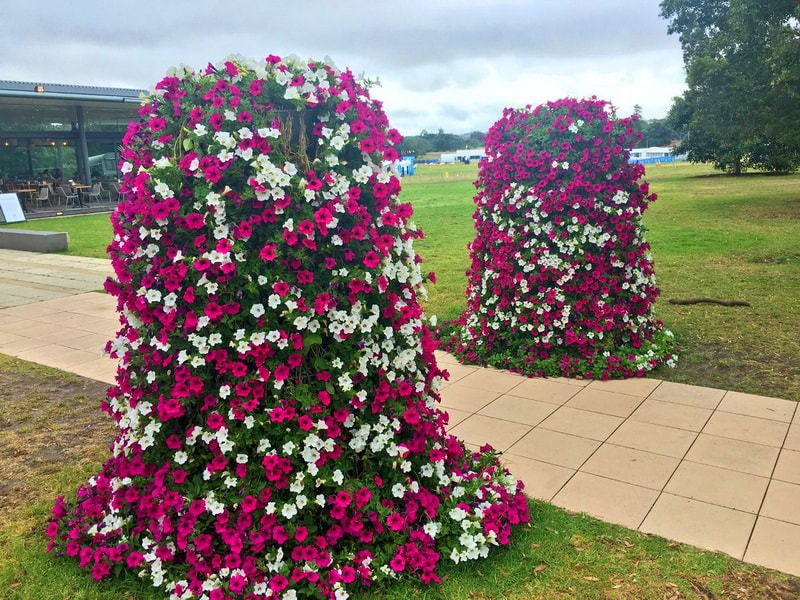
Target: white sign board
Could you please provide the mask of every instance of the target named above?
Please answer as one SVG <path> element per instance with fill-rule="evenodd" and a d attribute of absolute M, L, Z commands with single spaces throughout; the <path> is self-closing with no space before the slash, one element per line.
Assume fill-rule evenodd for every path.
<path fill-rule="evenodd" d="M 0 223 L 8 223 L 21 222 L 26 220 L 20 201 L 16 194 L 12 193 L 0 193 Z"/>

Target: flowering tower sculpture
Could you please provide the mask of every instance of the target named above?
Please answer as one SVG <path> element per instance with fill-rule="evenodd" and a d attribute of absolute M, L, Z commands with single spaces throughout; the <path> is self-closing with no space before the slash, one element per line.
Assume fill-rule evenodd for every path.
<path fill-rule="evenodd" d="M 662 363 L 675 364 L 673 337 L 652 314 L 652 304 L 658 294 L 651 257 L 640 218 L 648 203 L 656 199 L 642 180 L 644 166 L 629 162 L 629 152 L 638 138 L 630 118 L 616 119 L 611 106 L 594 98 L 586 100 L 564 99 L 533 108 L 507 109 L 486 135 L 486 159 L 481 162 L 477 187 L 475 219 L 476 236 L 470 247 L 472 264 L 468 271 L 467 308 L 458 320 L 444 327 L 445 347 L 466 362 L 491 365 L 534 375 L 558 375 L 597 378 L 640 376 Z"/>
<path fill-rule="evenodd" d="M 123 327 L 108 348 L 121 363 L 105 407 L 120 426 L 108 461 L 71 502 L 58 498 L 48 530 L 52 546 L 74 557 L 98 579 L 124 566 L 168 591 L 171 598 L 346 598 L 351 588 L 405 573 L 434 582 L 440 555 L 457 562 L 486 556 L 491 546 L 507 544 L 512 524 L 529 520 L 523 487 L 501 467 L 489 448 L 473 454 L 445 431 L 446 415 L 436 408 L 440 371 L 418 301 L 423 281 L 411 241 L 420 235 L 410 222 L 411 207 L 398 201 L 399 183 L 392 166 L 400 137 L 361 82 L 330 64 L 269 56 L 260 66 L 233 59 L 199 72 L 179 71 L 163 79 L 144 103 L 139 121 L 129 125 L 122 150 L 125 198 L 113 215 L 114 239 L 109 249 L 116 275 L 107 288 L 117 299 Z"/>

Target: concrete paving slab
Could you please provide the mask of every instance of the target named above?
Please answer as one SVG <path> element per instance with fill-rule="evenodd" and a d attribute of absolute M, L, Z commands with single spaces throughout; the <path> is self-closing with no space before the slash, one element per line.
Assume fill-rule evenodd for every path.
<path fill-rule="evenodd" d="M 740 559 L 744 556 L 757 515 L 666 493 L 662 493 L 639 529 L 645 532 L 657 534 L 667 538 L 705 548 L 720 551 Z"/>
<path fill-rule="evenodd" d="M 559 407 L 543 402 L 504 394 L 479 410 L 478 414 L 493 418 L 531 426 L 535 426 L 539 424 Z"/>
<path fill-rule="evenodd" d="M 601 519 L 633 529 L 637 529 L 659 497 L 659 491 L 582 472 L 577 472 L 552 500 L 555 504 L 576 512 L 584 512 Z"/>
<path fill-rule="evenodd" d="M 539 500 L 550 501 L 563 487 L 575 473 L 575 470 L 508 453 L 503 455 L 505 466 L 519 479 L 524 482 L 526 494 Z"/>
<path fill-rule="evenodd" d="M 600 441 L 560 432 L 543 429 L 538 427 L 533 429 L 509 448 L 508 453 L 563 467 L 575 469 L 579 469 L 601 445 Z"/>
<path fill-rule="evenodd" d="M 800 526 L 788 524 L 784 522 L 768 518 L 759 515 L 744 558 L 745 561 L 782 571 L 800 577 L 800 556 L 797 551 L 800 546 Z"/>
<path fill-rule="evenodd" d="M 683 458 L 686 454 L 698 435 L 696 432 L 628 419 L 613 433 L 607 442 L 622 446 L 677 458 Z"/>
<path fill-rule="evenodd" d="M 573 396 L 564 406 L 625 418 L 629 417 L 639 406 L 645 398 L 594 387 L 590 385 L 586 387 Z"/>
<path fill-rule="evenodd" d="M 680 463 L 680 459 L 606 443 L 600 446 L 597 450 L 581 467 L 580 471 L 660 491 L 667 483 L 675 470 Z"/>
<path fill-rule="evenodd" d="M 722 390 L 672 382 L 663 381 L 648 397 L 650 400 L 654 400 L 709 409 L 716 409 L 726 392 Z"/>
<path fill-rule="evenodd" d="M 620 417 L 576 409 L 563 405 L 540 424 L 542 428 L 600 441 L 606 440 L 618 427 L 625 420 Z"/>
<path fill-rule="evenodd" d="M 658 401 L 647 398 L 631 416 L 633 420 L 698 432 L 701 431 L 713 411 L 709 409 Z"/>
<path fill-rule="evenodd" d="M 773 472 L 779 452 L 779 448 L 760 444 L 705 434 L 700 434 L 685 458 L 690 461 L 755 475 L 769 477 Z"/>
<path fill-rule="evenodd" d="M 758 513 L 763 501 L 770 478 L 683 460 L 673 475 L 664 490 L 675 495 L 750 513 Z"/>

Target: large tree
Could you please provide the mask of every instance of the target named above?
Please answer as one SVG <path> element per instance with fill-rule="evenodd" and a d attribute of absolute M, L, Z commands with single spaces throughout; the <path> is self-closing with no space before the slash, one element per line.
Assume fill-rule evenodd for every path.
<path fill-rule="evenodd" d="M 800 0 L 661 0 L 661 16 L 669 21 L 668 33 L 679 35 L 686 69 L 688 90 L 676 102 L 670 113 L 670 124 L 676 128 L 687 128 L 688 134 L 679 148 L 693 161 L 713 163 L 716 167 L 737 174 L 748 168 L 776 171 L 794 171 L 800 163 Z"/>

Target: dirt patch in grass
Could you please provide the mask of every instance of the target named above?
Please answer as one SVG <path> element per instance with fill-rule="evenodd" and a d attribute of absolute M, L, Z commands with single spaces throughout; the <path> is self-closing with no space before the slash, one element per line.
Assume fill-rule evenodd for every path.
<path fill-rule="evenodd" d="M 784 580 L 776 580 L 771 573 L 758 571 L 740 571 L 736 570 L 725 574 L 722 578 L 724 589 L 723 594 L 716 597 L 734 600 L 795 600 L 800 598 L 800 578 L 791 577 Z"/>
<path fill-rule="evenodd" d="M 661 379 L 759 395 L 766 395 L 796 401 L 800 399 L 800 362 L 791 353 L 782 353 L 780 347 L 759 347 L 754 344 L 747 349 L 737 348 L 734 344 L 718 343 L 696 339 L 682 342 L 686 345 L 681 352 L 676 369 L 660 368 L 652 375 Z"/>
<path fill-rule="evenodd" d="M 43 487 L 49 478 L 68 467 L 76 467 L 99 460 L 107 450 L 116 430 L 112 419 L 100 410 L 100 402 L 106 395 L 108 384 L 40 367 L 5 357 L 0 357 L 0 522 L 8 523 L 14 516 L 19 516 L 20 509 L 43 499 Z"/>

